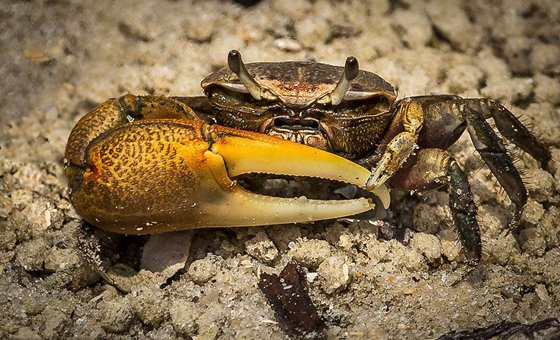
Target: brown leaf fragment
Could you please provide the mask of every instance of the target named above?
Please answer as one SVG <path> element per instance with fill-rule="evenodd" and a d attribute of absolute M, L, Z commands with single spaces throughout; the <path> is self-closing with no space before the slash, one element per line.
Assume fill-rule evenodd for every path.
<path fill-rule="evenodd" d="M 258 285 L 267 298 L 270 304 L 275 311 L 278 319 L 287 331 L 297 336 L 320 338 L 320 333 L 325 328 L 325 323 L 320 317 L 308 293 L 308 289 L 304 269 L 293 261 L 288 263 L 279 275 L 273 274 L 261 273 Z"/>

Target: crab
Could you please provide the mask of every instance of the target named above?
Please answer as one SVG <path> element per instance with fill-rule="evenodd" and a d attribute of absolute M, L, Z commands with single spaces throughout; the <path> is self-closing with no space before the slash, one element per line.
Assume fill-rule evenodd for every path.
<path fill-rule="evenodd" d="M 444 95 L 417 96 L 398 100 L 394 87 L 377 75 L 360 69 L 356 58 L 348 57 L 343 67 L 305 61 L 244 63 L 239 52 L 234 50 L 228 54 L 228 66 L 206 77 L 201 84 L 205 94 L 201 97 L 166 97 L 126 95 L 117 99 L 110 99 L 82 117 L 70 134 L 65 156 L 71 201 L 79 214 L 91 224 L 113 232 L 131 234 L 149 234 L 194 228 L 252 226 L 315 221 L 357 215 L 378 207 L 388 208 L 389 198 L 387 186 L 393 189 L 423 191 L 444 187 L 448 188 L 451 213 L 466 255 L 476 261 L 481 258 L 482 248 L 476 208 L 466 174 L 447 150 L 467 130 L 475 147 L 515 206 L 511 224 L 517 224 L 527 200 L 527 192 L 521 177 L 499 137 L 486 120 L 492 118 L 501 135 L 532 156 L 545 168 L 551 158 L 550 151 L 509 110 L 493 100 Z M 373 195 L 340 200 L 273 197 L 254 193 L 241 186 L 236 179 L 248 173 L 283 175 L 337 181 L 363 189 Z"/>

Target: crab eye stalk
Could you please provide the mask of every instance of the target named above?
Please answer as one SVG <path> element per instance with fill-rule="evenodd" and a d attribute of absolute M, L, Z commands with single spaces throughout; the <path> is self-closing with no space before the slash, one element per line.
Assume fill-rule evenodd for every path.
<path fill-rule="evenodd" d="M 356 58 L 351 56 L 346 59 L 344 70 L 341 77 L 334 90 L 318 100 L 319 103 L 337 105 L 341 103 L 344 96 L 350 87 L 350 82 L 358 76 L 359 72 L 359 64 Z"/>
<path fill-rule="evenodd" d="M 254 99 L 258 100 L 265 99 L 275 99 L 275 96 L 270 96 L 268 92 L 259 85 L 252 76 L 248 72 L 245 65 L 242 60 L 240 52 L 236 50 L 231 50 L 228 54 L 228 65 L 231 71 L 236 74 L 243 85 L 248 91 Z"/>

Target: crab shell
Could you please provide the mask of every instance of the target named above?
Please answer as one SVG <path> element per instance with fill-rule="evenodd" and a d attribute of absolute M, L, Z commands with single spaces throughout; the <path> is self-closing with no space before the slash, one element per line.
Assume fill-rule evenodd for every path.
<path fill-rule="evenodd" d="M 321 63 L 301 61 L 303 62 L 262 62 L 246 64 L 247 70 L 260 86 L 267 89 L 278 97 L 286 105 L 292 107 L 308 107 L 334 90 L 345 68 Z M 343 99 L 347 101 L 364 100 L 382 95 L 392 102 L 397 98 L 393 86 L 374 73 L 360 70 L 357 77 L 353 79 Z M 239 77 L 228 68 L 224 68 L 206 77 L 201 84 L 205 92 L 216 85 L 239 93 L 248 93 L 247 88 L 240 82 Z"/>

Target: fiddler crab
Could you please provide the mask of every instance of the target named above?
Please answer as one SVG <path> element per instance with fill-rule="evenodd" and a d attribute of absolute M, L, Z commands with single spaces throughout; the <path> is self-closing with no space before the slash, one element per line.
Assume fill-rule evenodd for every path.
<path fill-rule="evenodd" d="M 228 54 L 228 67 L 209 75 L 201 82 L 206 97 L 168 97 L 127 95 L 106 101 L 82 117 L 71 132 L 65 153 L 66 174 L 69 179 L 70 198 L 77 212 L 89 223 L 111 232 L 127 234 L 153 234 L 193 228 L 255 226 L 315 221 L 357 215 L 381 206 L 389 208 L 388 188 L 420 191 L 448 187 L 450 210 L 466 255 L 475 260 L 480 260 L 482 249 L 476 208 L 466 175 L 447 150 L 467 130 L 476 149 L 515 205 L 512 225 L 517 223 L 527 199 L 526 188 L 500 138 L 486 121 L 491 118 L 502 135 L 547 167 L 551 152 L 509 111 L 497 102 L 487 99 L 467 99 L 452 95 L 435 95 L 412 97 L 398 100 L 393 86 L 374 73 L 360 70 L 357 59 L 348 57 L 344 67 L 304 61 L 243 63 L 239 52 L 234 50 Z M 264 174 L 335 181 L 361 188 L 362 197 L 342 199 L 310 199 L 298 197 L 276 197 L 250 191 L 236 180 L 248 174 Z"/>

